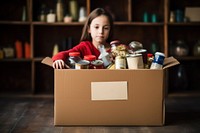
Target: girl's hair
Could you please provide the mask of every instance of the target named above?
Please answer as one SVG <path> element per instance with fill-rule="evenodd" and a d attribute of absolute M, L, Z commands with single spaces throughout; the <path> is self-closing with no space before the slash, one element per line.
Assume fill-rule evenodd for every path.
<path fill-rule="evenodd" d="M 107 16 L 108 20 L 109 18 L 110 26 L 110 32 L 107 40 L 105 41 L 109 43 L 111 41 L 113 34 L 113 19 L 111 15 L 105 10 L 102 8 L 97 8 L 91 12 L 87 18 L 87 19 L 84 26 L 82 31 L 82 35 L 80 41 L 92 41 L 92 39 L 90 33 L 88 33 L 88 28 L 89 28 L 92 21 L 94 19 L 99 16 L 103 15 Z"/>

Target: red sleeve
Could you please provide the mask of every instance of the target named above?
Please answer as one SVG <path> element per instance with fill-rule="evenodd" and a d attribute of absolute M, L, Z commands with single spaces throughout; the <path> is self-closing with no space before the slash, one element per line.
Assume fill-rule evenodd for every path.
<path fill-rule="evenodd" d="M 82 59 L 84 56 L 85 55 L 95 55 L 98 59 L 98 57 L 100 54 L 99 50 L 95 48 L 93 44 L 91 42 L 87 41 L 82 41 L 84 42 L 81 42 L 77 45 L 71 49 L 66 51 L 62 51 L 58 53 L 52 57 L 53 61 L 60 59 L 63 59 L 61 60 L 66 61 L 69 56 L 69 53 L 72 52 L 80 52 L 81 56 Z"/>

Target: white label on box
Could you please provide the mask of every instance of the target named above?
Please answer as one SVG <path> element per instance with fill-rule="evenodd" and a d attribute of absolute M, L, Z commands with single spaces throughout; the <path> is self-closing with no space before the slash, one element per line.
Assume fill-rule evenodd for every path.
<path fill-rule="evenodd" d="M 127 92 L 128 94 L 127 85 L 127 81 L 118 81 L 116 82 L 91 82 L 91 100 L 128 100 L 128 96 Z"/>

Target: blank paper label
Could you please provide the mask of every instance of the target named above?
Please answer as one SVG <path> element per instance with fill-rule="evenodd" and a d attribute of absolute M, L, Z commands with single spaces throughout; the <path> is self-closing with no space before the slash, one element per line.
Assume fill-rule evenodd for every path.
<path fill-rule="evenodd" d="M 128 100 L 127 89 L 127 81 L 119 81 L 115 82 L 91 82 L 91 100 Z"/>

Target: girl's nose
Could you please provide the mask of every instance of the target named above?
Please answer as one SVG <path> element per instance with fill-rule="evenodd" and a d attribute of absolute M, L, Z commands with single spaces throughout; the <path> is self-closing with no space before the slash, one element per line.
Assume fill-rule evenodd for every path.
<path fill-rule="evenodd" d="M 101 33 L 103 33 L 103 28 L 99 28 L 99 33 L 103 34 Z"/>

